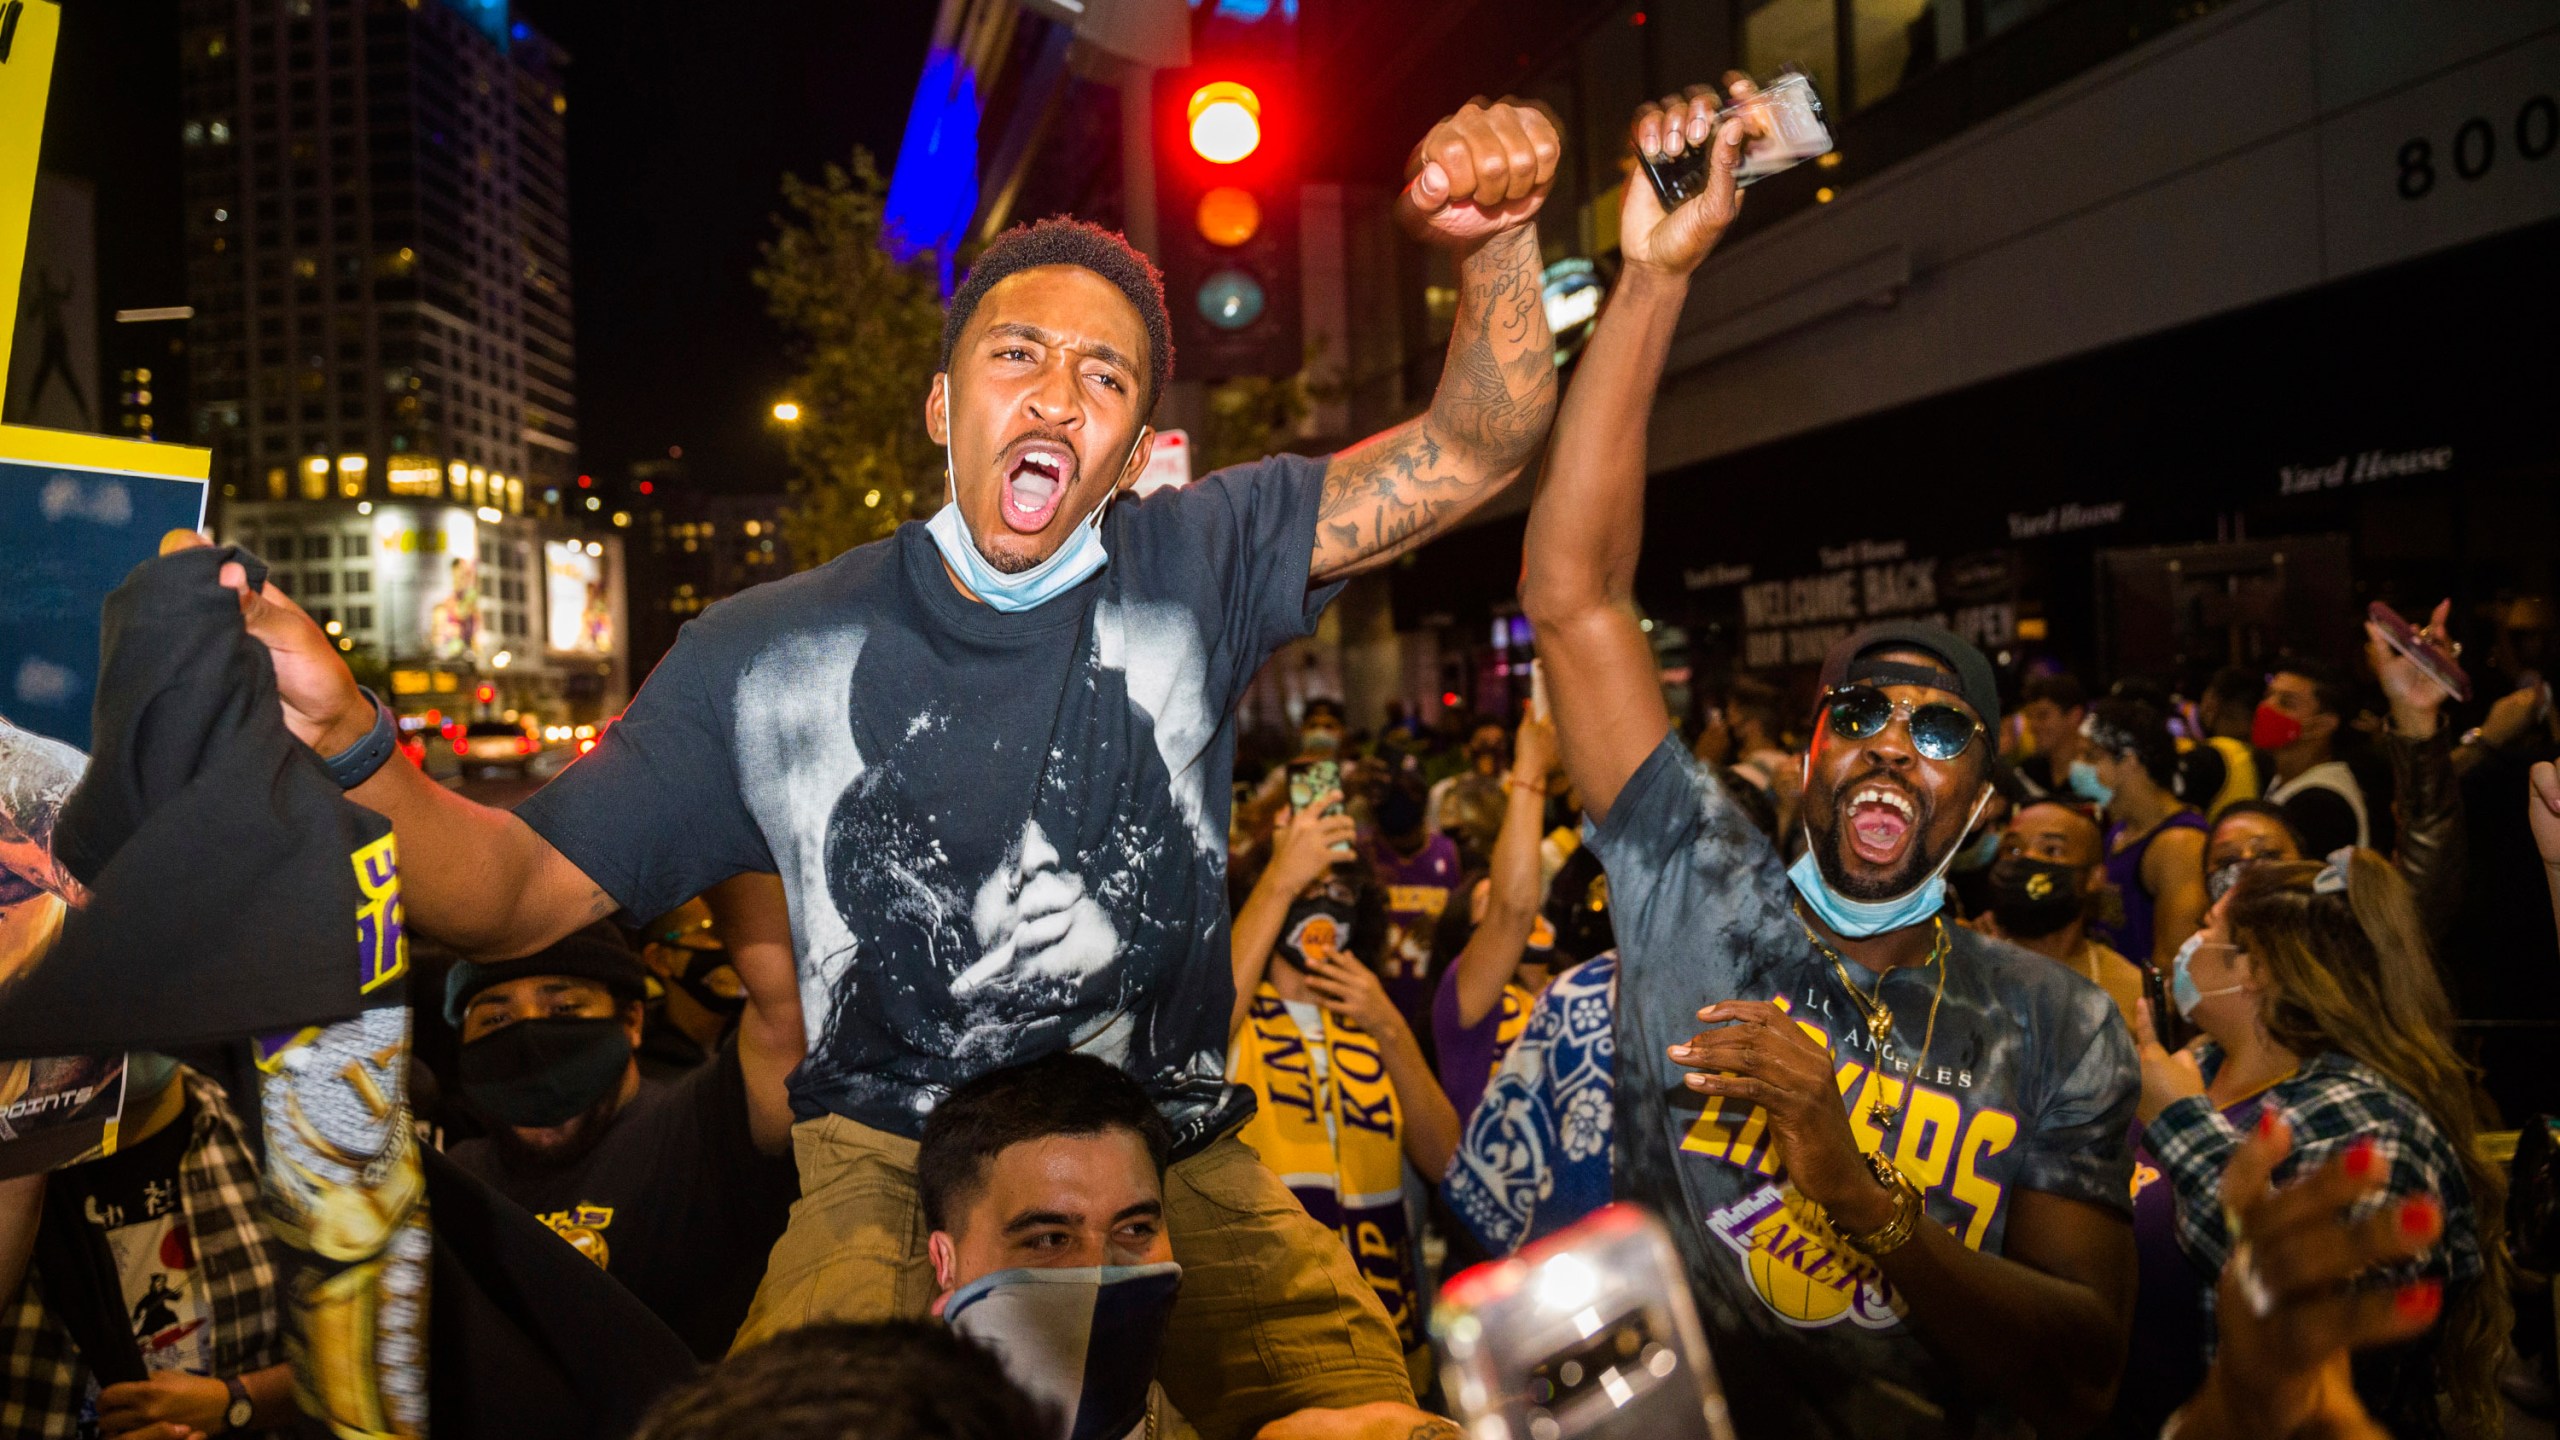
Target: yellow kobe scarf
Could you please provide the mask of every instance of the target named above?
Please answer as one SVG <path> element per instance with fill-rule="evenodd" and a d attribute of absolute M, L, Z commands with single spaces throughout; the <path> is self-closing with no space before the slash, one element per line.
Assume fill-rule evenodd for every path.
<path fill-rule="evenodd" d="M 1267 981 L 1258 991 L 1245 1026 L 1230 1053 L 1228 1079 L 1255 1092 L 1258 1108 L 1241 1137 L 1303 1202 L 1317 1221 L 1340 1228 L 1366 1210 L 1391 1209 L 1402 1215 L 1402 1112 L 1375 1040 L 1359 1028 L 1324 1014 L 1321 1039 L 1310 1041 L 1273 987 Z M 1320 1078 L 1313 1052 L 1320 1046 L 1326 1059 Z"/>

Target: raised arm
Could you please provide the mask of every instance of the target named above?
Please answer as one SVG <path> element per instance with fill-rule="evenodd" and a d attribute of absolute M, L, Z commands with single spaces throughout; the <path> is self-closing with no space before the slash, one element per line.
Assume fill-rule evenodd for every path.
<path fill-rule="evenodd" d="M 747 996 L 738 1031 L 739 1058 L 747 1092 L 750 1128 L 760 1149 L 775 1155 L 787 1151 L 793 1117 L 786 1082 L 805 1054 L 805 1033 L 785 891 L 778 875 L 750 872 L 725 880 L 704 895 L 717 930 Z"/>
<path fill-rule="evenodd" d="M 1428 411 L 1332 456 L 1324 482 L 1310 579 L 1329 582 L 1376 566 L 1447 528 L 1519 477 L 1545 439 L 1557 407 L 1553 344 L 1541 301 L 1541 256 L 1533 220 L 1553 180 L 1562 147 L 1546 114 L 1530 106 L 1472 103 L 1434 127 L 1414 153 L 1397 212 L 1410 231 L 1458 251 L 1459 299 L 1447 360 Z"/>
<path fill-rule="evenodd" d="M 1532 718 L 1522 723 L 1515 738 L 1515 757 L 1508 785 L 1506 812 L 1493 849 L 1487 910 L 1452 967 L 1460 1024 L 1478 1025 L 1497 1005 L 1516 972 L 1533 929 L 1539 905 L 1540 850 L 1547 784 L 1556 749 L 1554 726 Z"/>
<path fill-rule="evenodd" d="M 1620 233 L 1623 273 L 1581 359 L 1529 517 L 1520 595 L 1547 670 L 1566 766 L 1592 818 L 1599 819 L 1672 725 L 1632 597 L 1642 533 L 1647 421 L 1694 271 L 1738 212 L 1741 197 L 1734 181 L 1745 122 L 1732 119 L 1710 138 L 1718 98 L 1709 87 L 1641 109 L 1634 127 L 1636 144 L 1648 155 L 1672 154 L 1712 142 L 1709 189 L 1665 216 L 1649 184 L 1635 176 L 1624 186 Z M 1747 79 L 1727 77 L 1738 95 L 1747 93 Z"/>
<path fill-rule="evenodd" d="M 404 917 L 410 926 L 475 960 L 506 959 L 530 953 L 619 908 L 605 891 L 523 822 L 507 812 L 475 804 L 430 779 L 419 768 L 395 757 L 349 793 L 349 798 L 389 818 L 398 840 Z M 252 592 L 242 565 L 223 565 L 220 583 L 239 592 L 245 628 L 271 652 L 287 727 L 322 756 L 337 754 L 361 740 L 374 722 L 373 711 L 329 637 L 292 599 L 270 582 Z"/>
<path fill-rule="evenodd" d="M 1235 986 L 1229 1036 L 1242 1029 L 1294 899 L 1342 856 L 1333 847 L 1351 843 L 1357 826 L 1348 814 L 1327 814 L 1342 798 L 1338 791 L 1327 793 L 1296 814 L 1284 813 L 1274 837 L 1272 856 L 1231 925 L 1231 961 Z"/>

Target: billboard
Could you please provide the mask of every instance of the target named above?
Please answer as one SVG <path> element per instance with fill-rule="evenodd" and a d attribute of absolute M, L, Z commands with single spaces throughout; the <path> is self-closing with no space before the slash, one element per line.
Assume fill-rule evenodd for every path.
<path fill-rule="evenodd" d="M 604 656 L 612 654 L 616 642 L 607 559 L 602 546 L 594 542 L 550 541 L 544 543 L 547 647 L 554 652 Z"/>

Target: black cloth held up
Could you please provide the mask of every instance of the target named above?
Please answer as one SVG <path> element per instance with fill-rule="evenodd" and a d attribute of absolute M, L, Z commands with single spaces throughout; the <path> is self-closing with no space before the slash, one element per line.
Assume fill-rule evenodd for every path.
<path fill-rule="evenodd" d="M 358 866 L 371 858 L 388 885 L 389 856 L 362 854 L 389 835 L 388 821 L 347 801 L 314 756 L 285 728 L 271 657 L 245 630 L 235 593 L 218 584 L 219 567 L 238 560 L 260 582 L 265 565 L 236 547 L 196 548 L 144 562 L 106 600 L 92 762 L 55 826 L 55 855 L 91 892 L 88 905 L 70 914 L 53 952 L 0 994 L 0 1058 L 185 1046 L 347 1018 L 398 997 L 388 986 L 363 994 L 365 977 L 388 974 L 399 946 L 392 902 L 377 895 L 370 933 Z"/>

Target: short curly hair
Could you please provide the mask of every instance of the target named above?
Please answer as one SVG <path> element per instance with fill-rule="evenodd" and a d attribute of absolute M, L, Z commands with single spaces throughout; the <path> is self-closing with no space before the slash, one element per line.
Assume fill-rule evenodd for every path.
<path fill-rule="evenodd" d="M 1054 216 L 1004 231 L 978 257 L 948 306 L 938 365 L 947 374 L 958 340 L 984 296 L 999 281 L 1026 270 L 1058 264 L 1086 269 L 1116 287 L 1139 312 L 1148 343 L 1146 408 L 1150 410 L 1173 376 L 1173 348 L 1161 274 L 1154 264 L 1116 232 L 1065 216 Z"/>
<path fill-rule="evenodd" d="M 1015 1440 L 1056 1431 L 1046 1411 L 1010 1380 L 993 1354 L 933 1321 L 905 1320 L 866 1324 L 819 1324 L 788 1332 L 727 1358 L 659 1399 L 646 1415 L 634 1440 L 720 1440 L 749 1432 L 766 1440 Z"/>

